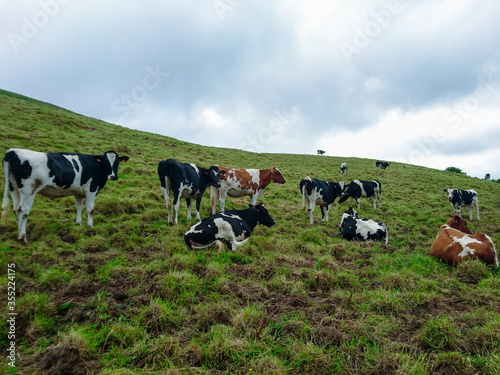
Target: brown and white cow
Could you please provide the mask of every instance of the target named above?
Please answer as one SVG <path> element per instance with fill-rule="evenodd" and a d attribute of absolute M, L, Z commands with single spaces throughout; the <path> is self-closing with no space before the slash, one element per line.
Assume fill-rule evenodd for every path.
<path fill-rule="evenodd" d="M 272 182 L 283 184 L 287 182 L 277 167 L 269 169 L 237 169 L 227 168 L 219 165 L 218 168 L 221 172 L 220 179 L 220 188 L 211 186 L 211 196 L 212 214 L 216 214 L 216 204 L 219 199 L 221 212 L 224 212 L 225 201 L 227 196 L 236 197 L 251 196 L 251 205 L 256 205 L 258 199 L 262 194 L 265 188 Z M 225 170 L 225 174 L 221 173 Z"/>
<path fill-rule="evenodd" d="M 471 257 L 483 261 L 488 264 L 492 264 L 498 266 L 499 262 L 495 247 L 491 239 L 488 235 L 480 233 L 474 235 L 468 227 L 465 220 L 459 215 L 454 215 L 446 224 L 442 225 L 435 240 L 432 244 L 430 250 L 430 254 L 451 264 L 456 265 L 462 261 L 467 257 Z"/>

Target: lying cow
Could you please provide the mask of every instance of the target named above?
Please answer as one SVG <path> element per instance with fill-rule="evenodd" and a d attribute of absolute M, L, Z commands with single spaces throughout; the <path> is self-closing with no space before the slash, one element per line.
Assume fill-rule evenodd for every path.
<path fill-rule="evenodd" d="M 220 187 L 219 178 L 221 173 L 216 165 L 206 169 L 198 166 L 194 164 L 182 163 L 172 159 L 159 162 L 158 171 L 162 190 L 166 203 L 169 224 L 178 225 L 178 212 L 181 198 L 185 198 L 188 206 L 188 213 L 187 218 L 191 220 L 191 212 L 192 208 L 191 199 L 196 199 L 196 219 L 201 220 L 199 211 L 203 194 L 208 186 Z M 170 193 L 173 193 L 173 205 L 170 201 Z M 173 208 L 173 216 L 172 213 L 172 206 Z"/>
<path fill-rule="evenodd" d="M 115 151 L 108 151 L 102 155 L 91 155 L 72 153 L 46 153 L 33 151 L 25 149 L 9 149 L 4 156 L 3 161 L 5 176 L 5 188 L 2 206 L 3 210 L 2 216 L 6 221 L 9 204 L 9 191 L 13 201 L 13 207 L 18 225 L 18 239 L 27 243 L 26 232 L 26 222 L 33 204 L 35 195 L 39 194 L 51 198 L 57 198 L 69 196 L 74 196 L 77 215 L 75 224 L 81 224 L 84 197 L 87 213 L 87 226 L 93 226 L 93 213 L 95 198 L 100 190 L 104 187 L 108 180 L 118 180 L 118 163 L 128 161 L 128 156 L 119 156 Z"/>
<path fill-rule="evenodd" d="M 472 222 L 472 212 L 473 206 L 475 207 L 477 216 L 477 220 L 480 220 L 479 214 L 478 201 L 478 196 L 476 190 L 462 190 L 450 188 L 451 189 L 444 189 L 448 196 L 448 198 L 454 210 L 455 214 L 461 214 L 461 207 L 463 206 L 469 208 L 470 219 Z"/>
<path fill-rule="evenodd" d="M 340 169 L 340 175 L 345 175 L 347 173 L 348 167 L 347 162 L 346 164 L 345 162 L 341 164 Z"/>
<path fill-rule="evenodd" d="M 328 213 L 336 198 L 343 196 L 343 181 L 339 182 L 339 183 L 323 181 L 309 177 L 305 177 L 299 184 L 302 195 L 303 208 L 308 210 L 309 222 L 312 226 L 313 222 L 313 212 L 316 204 L 320 205 L 322 216 L 322 221 L 328 222 Z"/>
<path fill-rule="evenodd" d="M 224 172 L 220 177 L 220 187 L 211 186 L 211 196 L 212 214 L 216 214 L 216 208 L 217 200 L 219 200 L 221 213 L 225 211 L 225 203 L 227 196 L 236 197 L 251 196 L 251 205 L 256 205 L 259 197 L 263 194 L 264 190 L 270 183 L 274 182 L 282 184 L 287 182 L 277 167 L 270 169 L 232 169 L 218 165 L 219 171 Z"/>
<path fill-rule="evenodd" d="M 365 240 L 381 241 L 385 239 L 385 243 L 388 244 L 388 235 L 386 226 L 382 223 L 369 219 L 363 219 L 359 217 L 357 211 L 356 211 L 350 207 L 343 215 L 339 227 L 339 232 L 341 237 L 348 240 L 354 240 L 367 241 Z"/>
<path fill-rule="evenodd" d="M 269 227 L 274 226 L 275 222 L 261 203 L 255 206 L 249 204 L 249 208 L 242 210 L 230 210 L 220 213 L 212 215 L 193 226 L 185 234 L 184 238 L 186 243 L 189 248 L 204 248 L 216 244 L 221 249 L 225 243 L 232 251 L 236 250 L 246 242 L 251 235 L 253 230 L 257 224 L 262 224 Z"/>
<path fill-rule="evenodd" d="M 373 180 L 375 181 L 353 180 L 347 187 L 344 195 L 340 198 L 339 203 L 343 203 L 345 201 L 350 197 L 356 199 L 358 210 L 360 207 L 360 197 L 372 198 L 374 209 L 376 209 L 376 202 L 378 198 L 380 208 L 381 206 L 381 186 L 380 182 Z"/>
<path fill-rule="evenodd" d="M 441 226 L 437 236 L 430 248 L 430 255 L 443 260 L 450 264 L 456 265 L 462 261 L 467 257 L 478 259 L 488 264 L 499 266 L 499 262 L 495 247 L 491 239 L 488 235 L 480 233 L 474 235 L 471 230 L 467 227 L 467 223 L 460 215 L 456 214 L 445 224 Z"/>
<path fill-rule="evenodd" d="M 380 173 L 380 170 L 385 170 L 390 164 L 390 162 L 388 162 L 376 161 L 376 166 L 378 169 Z"/>

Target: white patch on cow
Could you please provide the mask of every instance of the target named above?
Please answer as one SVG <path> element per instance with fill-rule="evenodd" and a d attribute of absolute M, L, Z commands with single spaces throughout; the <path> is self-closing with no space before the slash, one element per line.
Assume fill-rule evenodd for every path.
<path fill-rule="evenodd" d="M 468 236 L 469 235 L 465 235 L 462 237 L 455 237 L 457 236 L 452 237 L 453 242 L 448 246 L 451 246 L 456 243 L 457 243 L 461 246 L 463 250 L 462 251 L 459 255 L 461 257 L 465 257 L 471 255 L 475 253 L 474 249 L 470 248 L 468 245 L 472 243 L 477 243 L 481 244 L 481 242 Z"/>
<path fill-rule="evenodd" d="M 111 153 L 107 153 L 106 156 L 111 167 L 111 171 L 112 171 L 110 175 L 108 175 L 108 179 L 112 179 L 117 177 L 116 176 L 112 168 L 116 160 L 117 155 L 115 153 L 109 152 Z"/>
<path fill-rule="evenodd" d="M 196 164 L 191 164 L 193 163 L 189 164 L 196 172 L 198 175 L 199 177 L 200 173 L 199 170 Z"/>

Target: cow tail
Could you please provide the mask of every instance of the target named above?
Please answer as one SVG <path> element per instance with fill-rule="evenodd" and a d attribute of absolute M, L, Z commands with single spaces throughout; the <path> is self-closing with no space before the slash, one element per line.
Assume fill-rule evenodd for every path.
<path fill-rule="evenodd" d="M 1 216 L 7 223 L 8 210 L 10 205 L 9 196 L 9 190 L 8 192 L 9 184 L 10 164 L 6 161 L 4 159 L 4 164 L 5 182 L 5 186 L 3 199 L 2 204 L 2 212 Z"/>
<path fill-rule="evenodd" d="M 303 185 L 301 189 L 302 191 L 302 209 L 306 209 L 305 202 L 305 196 L 307 188 L 307 180 L 305 180 Z"/>

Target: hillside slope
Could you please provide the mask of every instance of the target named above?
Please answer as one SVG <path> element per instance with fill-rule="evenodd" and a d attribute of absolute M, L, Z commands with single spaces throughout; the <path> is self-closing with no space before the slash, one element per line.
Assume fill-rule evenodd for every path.
<path fill-rule="evenodd" d="M 454 268 L 428 256 L 428 250 L 440 226 L 454 213 L 442 190 L 451 187 L 478 191 L 481 218 L 468 223 L 472 230 L 489 234 L 499 249 L 500 243 L 500 185 L 457 174 L 393 162 L 382 174 L 377 171 L 374 160 L 310 155 L 258 154 L 231 149 L 205 147 L 154 134 L 137 131 L 93 119 L 16 94 L 0 91 L 0 144 L 3 152 L 12 147 L 52 152 L 63 151 L 99 154 L 111 149 L 131 158 L 119 168 L 119 181 L 109 181 L 96 200 L 93 228 L 73 225 L 76 217 L 73 198 L 53 200 L 37 196 L 27 224 L 28 245 L 18 243 L 14 214 L 9 212 L 7 223 L 0 223 L 1 270 L 15 264 L 15 329 L 16 367 L 21 373 L 124 374 L 168 372 L 173 374 L 228 373 L 357 374 L 494 373 L 500 366 L 500 271 L 476 261 L 468 261 Z M 288 182 L 284 185 L 270 184 L 260 201 L 267 207 L 277 224 L 271 228 L 257 227 L 250 241 L 237 252 L 210 250 L 187 251 L 182 235 L 195 221 L 186 219 L 186 205 L 182 200 L 178 227 L 168 226 L 166 209 L 156 171 L 158 162 L 169 157 L 206 167 L 215 163 L 232 167 L 261 168 L 278 167 Z M 341 161 L 350 165 L 346 179 L 378 179 L 382 185 L 382 208 L 375 210 L 367 200 L 361 201 L 360 216 L 385 222 L 389 232 L 389 244 L 349 242 L 339 239 L 338 226 L 342 212 L 355 203 L 352 199 L 331 209 L 329 223 L 320 223 L 320 209 L 316 207 L 314 227 L 309 225 L 297 184 L 306 176 L 338 182 Z M 8 316 L 2 318 L 0 347 L 4 353 L 10 346 Z M 1 272 L 0 305 L 7 306 L 10 276 Z M 246 208 L 249 199 L 227 199 L 226 208 Z M 208 193 L 202 200 L 202 218 L 209 215 Z M 2 362 L 2 370 L 12 370 L 8 363 Z"/>

